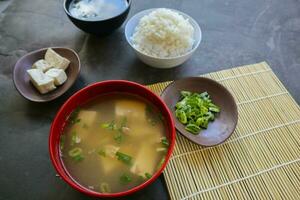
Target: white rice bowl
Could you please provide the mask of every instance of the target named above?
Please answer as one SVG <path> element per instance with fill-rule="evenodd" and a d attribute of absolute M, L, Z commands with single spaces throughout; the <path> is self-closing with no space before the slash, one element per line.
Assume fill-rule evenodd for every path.
<path fill-rule="evenodd" d="M 194 34 L 194 28 L 190 23 L 188 19 L 186 19 L 180 14 L 175 11 L 168 9 L 163 8 L 159 8 L 146 15 L 142 17 L 137 25 L 131 38 L 132 44 L 134 48 L 143 53 L 149 56 L 161 58 L 168 58 L 180 56 L 188 52 L 193 48 L 194 40 L 193 36 Z"/>

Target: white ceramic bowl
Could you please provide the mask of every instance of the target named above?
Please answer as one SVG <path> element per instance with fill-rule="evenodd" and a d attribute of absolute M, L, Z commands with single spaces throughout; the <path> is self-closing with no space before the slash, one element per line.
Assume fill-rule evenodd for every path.
<path fill-rule="evenodd" d="M 130 18 L 125 27 L 125 36 L 127 41 L 134 50 L 137 55 L 141 61 L 142 60 L 145 63 L 153 67 L 160 68 L 171 68 L 180 65 L 190 58 L 199 45 L 202 37 L 201 30 L 197 22 L 192 18 L 186 14 L 181 12 L 177 10 L 171 9 L 170 10 L 174 11 L 182 15 L 184 18 L 189 20 L 194 29 L 194 42 L 193 47 L 191 50 L 184 54 L 179 56 L 174 57 L 162 58 L 150 56 L 138 50 L 133 46 L 131 38 L 135 30 L 135 29 L 139 22 L 142 17 L 157 9 L 158 8 L 153 8 L 155 9 L 150 9 L 142 11 Z"/>

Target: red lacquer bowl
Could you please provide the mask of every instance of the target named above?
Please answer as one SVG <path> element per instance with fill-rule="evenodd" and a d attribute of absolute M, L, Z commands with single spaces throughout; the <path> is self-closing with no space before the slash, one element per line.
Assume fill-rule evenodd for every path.
<path fill-rule="evenodd" d="M 122 80 L 113 80 L 109 81 L 97 82 L 82 89 L 70 97 L 64 104 L 60 109 L 56 115 L 51 126 L 49 138 L 49 151 L 51 160 L 56 170 L 62 179 L 75 189 L 81 192 L 91 196 L 102 197 L 116 197 L 125 196 L 133 193 L 142 189 L 150 184 L 157 179 L 162 172 L 165 168 L 168 162 L 174 148 L 175 142 L 175 128 L 171 113 L 166 105 L 161 98 L 145 87 L 139 84 L 133 82 Z M 96 192 L 82 186 L 76 182 L 69 176 L 62 163 L 59 153 L 59 140 L 67 118 L 74 109 L 79 106 L 100 95 L 108 94 L 114 92 L 122 92 L 136 95 L 144 98 L 153 103 L 162 114 L 164 116 L 166 125 L 166 135 L 170 142 L 169 149 L 166 156 L 165 161 L 161 168 L 152 176 L 152 178 L 141 184 L 129 190 L 121 192 L 115 193 L 107 194 Z"/>

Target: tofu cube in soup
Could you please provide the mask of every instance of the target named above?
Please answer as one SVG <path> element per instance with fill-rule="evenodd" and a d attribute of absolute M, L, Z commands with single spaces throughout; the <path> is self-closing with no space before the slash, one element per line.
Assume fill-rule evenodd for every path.
<path fill-rule="evenodd" d="M 115 109 L 115 114 L 117 118 L 127 117 L 129 119 L 133 119 L 132 121 L 138 122 L 142 122 L 146 120 L 146 116 L 145 112 L 146 104 L 142 102 L 138 101 L 126 100 L 120 100 L 116 102 Z"/>
<path fill-rule="evenodd" d="M 41 70 L 41 71 L 45 72 L 51 68 L 53 67 L 46 61 L 47 60 L 41 59 L 37 61 L 32 65 L 32 68 Z"/>
<path fill-rule="evenodd" d="M 49 69 L 46 73 L 47 76 L 48 74 L 48 76 L 53 78 L 54 79 L 54 83 L 56 86 L 61 85 L 67 80 L 67 76 L 64 70 L 55 68 L 51 68 L 53 69 Z"/>
<path fill-rule="evenodd" d="M 82 141 L 83 140 L 88 136 L 97 118 L 97 112 L 95 111 L 84 110 L 80 110 L 77 116 L 76 115 L 76 119 L 71 119 L 74 121 L 73 124 L 71 132 L 76 132 L 77 137 Z"/>
<path fill-rule="evenodd" d="M 110 156 L 102 157 L 104 156 L 99 156 L 100 161 L 100 165 L 102 169 L 104 174 L 108 174 L 113 173 L 113 172 L 118 170 L 118 169 L 122 168 L 123 164 L 121 162 L 114 158 L 108 157 Z"/>
<path fill-rule="evenodd" d="M 139 176 L 144 176 L 146 173 L 153 174 L 157 164 L 157 163 L 153 161 L 156 160 L 157 156 L 157 154 L 153 149 L 146 145 L 140 145 L 142 146 L 137 149 L 139 149 L 136 156 L 135 157 L 132 167 L 130 168 L 130 172 Z"/>
<path fill-rule="evenodd" d="M 61 56 L 52 49 L 50 47 L 46 52 L 45 56 L 45 60 L 49 63 L 55 68 L 57 68 L 61 69 L 66 70 L 70 63 L 71 62 L 67 59 Z"/>
<path fill-rule="evenodd" d="M 160 133 L 161 129 L 161 127 L 157 125 L 151 125 L 150 122 L 149 122 L 145 120 L 138 123 L 128 123 L 128 127 L 130 130 L 130 134 L 128 134 L 132 137 L 140 138 L 147 137 L 151 138 L 151 141 L 148 142 L 151 142 L 155 140 L 161 136 L 157 133 Z M 147 127 L 146 129 L 144 128 Z"/>
<path fill-rule="evenodd" d="M 28 69 L 27 72 L 29 76 L 31 81 L 37 90 L 42 94 L 48 93 L 56 88 L 54 84 L 54 79 L 50 77 L 43 73 L 43 71 L 38 69 Z"/>

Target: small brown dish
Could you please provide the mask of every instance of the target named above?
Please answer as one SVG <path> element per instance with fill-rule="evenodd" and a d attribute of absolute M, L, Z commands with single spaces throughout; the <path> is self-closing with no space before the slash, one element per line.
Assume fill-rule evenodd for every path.
<path fill-rule="evenodd" d="M 200 145 L 205 146 L 212 146 L 217 145 L 223 142 L 228 138 L 229 138 L 235 129 L 238 119 L 238 115 L 237 106 L 233 97 L 230 93 L 225 87 L 213 80 L 207 78 L 197 77 L 190 77 L 175 81 L 168 85 L 162 93 L 161 96 L 171 111 L 173 115 L 175 123 L 176 129 L 183 135 L 192 141 Z M 211 97 L 213 102 L 221 108 L 221 112 L 217 115 L 214 121 L 209 123 L 208 128 L 201 130 L 198 135 L 194 135 L 186 130 L 184 125 L 180 123 L 177 119 L 175 115 L 175 107 L 176 103 L 180 100 L 180 92 L 182 90 L 201 93 L 207 91 Z"/>
<path fill-rule="evenodd" d="M 70 60 L 70 64 L 66 71 L 67 77 L 68 77 L 66 82 L 52 91 L 48 93 L 44 94 L 39 93 L 37 89 L 33 86 L 27 73 L 27 70 L 31 68 L 34 62 L 40 59 L 43 59 L 46 52 L 48 48 L 45 48 L 31 52 L 25 55 L 16 62 L 14 69 L 13 76 L 13 80 L 16 88 L 21 95 L 27 99 L 31 101 L 38 102 L 45 102 L 53 100 L 57 98 L 66 92 L 74 83 L 80 71 L 80 62 L 79 57 L 76 52 L 71 49 L 67 48 L 59 47 L 50 47 L 60 55 Z"/>

